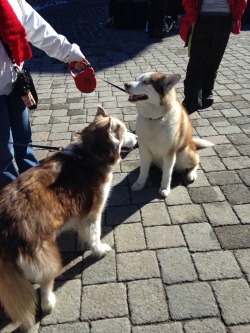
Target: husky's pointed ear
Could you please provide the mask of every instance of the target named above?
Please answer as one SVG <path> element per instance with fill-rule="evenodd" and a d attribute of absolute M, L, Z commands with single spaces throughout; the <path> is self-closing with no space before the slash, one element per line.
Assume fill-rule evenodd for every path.
<path fill-rule="evenodd" d="M 99 117 L 100 116 L 105 117 L 109 116 L 108 115 L 102 106 L 98 105 L 96 115 L 95 117 Z"/>
<path fill-rule="evenodd" d="M 163 80 L 163 89 L 164 93 L 170 91 L 179 81 L 181 77 L 181 75 L 179 74 L 173 74 L 166 76 Z"/>

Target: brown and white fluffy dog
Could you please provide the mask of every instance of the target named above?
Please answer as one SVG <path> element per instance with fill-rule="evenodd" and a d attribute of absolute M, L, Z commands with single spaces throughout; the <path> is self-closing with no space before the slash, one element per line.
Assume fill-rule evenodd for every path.
<path fill-rule="evenodd" d="M 201 139 L 192 137 L 192 126 L 188 114 L 182 105 L 176 98 L 175 86 L 180 79 L 180 75 L 166 75 L 162 73 L 154 72 L 150 72 L 141 75 L 136 82 L 125 83 L 125 88 L 129 95 L 129 102 L 136 103 L 138 110 L 138 114 L 136 122 L 136 132 L 138 138 L 140 157 L 140 173 L 138 179 L 132 186 L 132 190 L 137 191 L 143 188 L 147 179 L 151 163 L 155 164 L 161 168 L 163 172 L 159 192 L 163 197 L 167 197 L 170 192 L 171 178 L 174 167 L 180 171 L 187 171 L 187 181 L 194 181 L 197 177 L 197 170 L 199 163 L 199 156 L 196 152 L 196 148 L 203 148 L 213 146 L 211 142 Z"/>
<path fill-rule="evenodd" d="M 14 181 L 2 189 L 0 193 L 0 302 L 7 313 L 14 322 L 20 322 L 24 328 L 28 328 L 34 324 L 37 301 L 36 293 L 32 286 L 31 282 L 41 284 L 41 306 L 44 313 L 52 310 L 56 300 L 53 291 L 53 283 L 61 268 L 61 260 L 59 251 L 56 241 L 56 236 L 63 227 L 68 226 L 77 229 L 80 240 L 89 245 L 95 255 L 100 257 L 105 255 L 111 249 L 109 245 L 102 243 L 100 239 L 101 231 L 101 215 L 110 190 L 112 175 L 112 166 L 120 160 L 121 146 L 135 145 L 137 137 L 127 132 L 125 125 L 116 118 L 109 117 L 102 108 L 98 107 L 95 120 L 78 134 L 77 141 L 70 145 L 63 152 L 58 152 L 47 158 L 43 164 L 28 170 L 22 174 Z"/>

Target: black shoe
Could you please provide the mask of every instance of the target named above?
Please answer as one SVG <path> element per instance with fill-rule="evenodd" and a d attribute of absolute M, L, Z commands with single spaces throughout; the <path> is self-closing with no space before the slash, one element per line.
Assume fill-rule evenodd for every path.
<path fill-rule="evenodd" d="M 182 103 L 182 104 L 188 113 L 189 115 L 200 109 L 199 105 L 195 103 L 191 103 L 187 101 L 184 99 Z"/>
<path fill-rule="evenodd" d="M 207 108 L 211 106 L 214 102 L 214 97 L 212 93 L 211 93 L 207 95 L 203 97 L 202 98 L 202 108 Z"/>

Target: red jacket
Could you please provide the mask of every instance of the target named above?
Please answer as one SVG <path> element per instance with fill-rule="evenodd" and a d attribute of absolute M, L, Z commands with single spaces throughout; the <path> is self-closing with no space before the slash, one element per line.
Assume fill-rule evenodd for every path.
<path fill-rule="evenodd" d="M 185 10 L 186 15 L 185 16 L 181 18 L 180 33 L 180 37 L 181 37 L 183 41 L 187 42 L 189 35 L 191 30 L 192 24 L 196 22 L 198 15 L 199 7 L 201 6 L 202 0 L 182 0 L 182 3 Z M 232 18 L 235 22 L 235 24 L 232 28 L 231 32 L 235 34 L 239 34 L 240 33 L 241 23 L 241 19 L 245 9 L 247 5 L 247 0 L 228 0 L 231 12 Z"/>

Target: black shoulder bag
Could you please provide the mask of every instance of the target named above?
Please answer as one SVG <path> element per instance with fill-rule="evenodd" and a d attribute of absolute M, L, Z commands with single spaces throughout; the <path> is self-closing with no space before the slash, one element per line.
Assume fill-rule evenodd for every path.
<path fill-rule="evenodd" d="M 17 73 L 17 78 L 16 82 L 20 96 L 22 99 L 25 105 L 26 106 L 31 110 L 33 110 L 37 108 L 38 101 L 38 97 L 34 84 L 33 80 L 29 71 L 26 67 L 24 67 L 20 70 L 18 66 L 16 64 L 13 58 L 10 47 L 2 41 L 1 36 L 0 38 L 5 49 L 12 63 L 14 68 Z"/>

